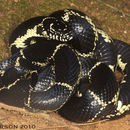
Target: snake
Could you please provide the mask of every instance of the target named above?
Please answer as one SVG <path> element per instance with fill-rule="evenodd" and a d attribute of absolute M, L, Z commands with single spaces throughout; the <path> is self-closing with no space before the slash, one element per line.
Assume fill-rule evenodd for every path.
<path fill-rule="evenodd" d="M 40 111 L 51 112 L 53 111 L 68 120 L 79 123 L 84 122 L 90 122 L 100 120 L 106 120 L 115 119 L 124 115 L 130 111 L 130 96 L 129 92 L 130 88 L 130 45 L 122 41 L 110 37 L 107 33 L 102 30 L 97 28 L 91 19 L 84 13 L 78 10 L 72 9 L 65 9 L 56 11 L 47 16 L 38 16 L 24 21 L 13 30 L 9 38 L 9 43 L 11 54 L 11 56 L 0 62 L 0 101 L 8 105 L 24 108 L 32 112 L 36 112 Z M 115 74 L 116 69 L 123 74 L 123 79 L 119 82 L 117 82 Z"/>

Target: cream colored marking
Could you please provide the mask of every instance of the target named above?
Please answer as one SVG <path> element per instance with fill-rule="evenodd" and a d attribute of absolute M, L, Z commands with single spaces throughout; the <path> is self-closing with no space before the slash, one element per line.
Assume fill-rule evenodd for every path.
<path fill-rule="evenodd" d="M 94 69 L 101 64 L 101 62 L 97 62 L 89 71 L 87 75 L 89 76 L 89 80 L 91 81 L 91 73 L 93 70 Z"/>
<path fill-rule="evenodd" d="M 36 43 L 36 42 L 33 38 L 30 42 L 30 45 L 32 45 Z"/>
<path fill-rule="evenodd" d="M 93 96 L 96 100 L 97 98 L 98 103 L 103 106 L 102 107 L 101 109 L 100 107 L 100 111 L 90 120 L 87 122 L 92 122 L 102 111 L 102 110 L 106 108 L 107 106 L 108 105 L 112 103 L 112 102 L 116 103 L 117 99 L 118 100 L 120 90 L 119 88 L 116 94 L 112 100 L 112 101 L 109 101 L 107 105 L 106 103 L 102 101 L 100 101 L 100 98 L 95 94 L 91 91 L 90 92 Z M 108 116 L 111 116 L 109 115 L 105 116 L 108 118 Z M 115 116 L 114 114 L 113 116 Z"/>
<path fill-rule="evenodd" d="M 38 62 L 32 61 L 32 64 L 42 67 L 46 66 L 49 62 L 50 61 L 47 61 L 43 63 L 42 62 Z"/>
<path fill-rule="evenodd" d="M 83 96 L 81 92 L 77 91 L 76 96 L 78 97 L 82 97 Z"/>
<path fill-rule="evenodd" d="M 42 33 L 43 36 L 42 37 L 50 38 L 49 37 L 47 34 L 47 31 L 43 30 Z"/>
<path fill-rule="evenodd" d="M 126 82 L 127 81 L 123 80 L 122 79 L 121 84 L 126 83 Z"/>
<path fill-rule="evenodd" d="M 30 108 L 31 108 L 30 103 L 31 105 L 31 93 L 33 90 L 32 86 L 30 85 L 29 84 L 30 90 L 29 88 L 29 93 L 27 101 L 27 103 L 24 103 L 24 105 Z"/>
<path fill-rule="evenodd" d="M 122 106 L 123 105 L 121 101 L 120 100 L 116 103 L 118 104 L 117 107 L 118 112 L 121 108 Z"/>
<path fill-rule="evenodd" d="M 54 57 L 58 50 L 63 47 L 66 46 L 70 48 L 70 47 L 65 44 L 58 44 L 60 45 L 56 46 L 56 48 L 53 53 L 52 56 L 48 57 L 50 58 L 47 57 L 46 62 L 42 63 L 43 62 L 38 62 L 32 61 L 32 64 L 37 65 L 42 67 L 46 66 L 49 62 L 49 60 L 53 59 L 54 61 Z M 81 63 L 79 59 L 79 57 L 76 58 L 78 59 L 80 66 L 80 72 L 79 77 L 76 84 L 78 84 L 81 78 Z M 19 58 L 18 60 L 16 65 L 19 65 Z M 74 52 L 73 48 L 72 51 Z M 53 66 L 53 68 L 54 68 L 54 67 Z"/>
<path fill-rule="evenodd" d="M 124 80 L 127 75 L 128 74 L 124 74 L 123 78 L 121 82 L 121 84 L 126 83 L 126 80 Z"/>
<path fill-rule="evenodd" d="M 66 12 L 62 18 L 64 21 L 68 22 L 69 20 L 69 14 L 67 13 Z"/>
<path fill-rule="evenodd" d="M 109 68 L 114 72 L 115 71 L 114 66 L 115 65 L 109 65 Z"/>
<path fill-rule="evenodd" d="M 0 87 L 0 91 L 4 89 L 8 89 L 8 90 L 20 80 L 21 79 L 16 79 L 18 80 L 14 80 L 16 81 L 14 82 L 6 87 L 7 86 L 5 86 L 1 88 Z"/>
<path fill-rule="evenodd" d="M 63 11 L 67 12 L 65 14 L 67 15 L 66 18 L 67 16 L 66 21 L 70 20 L 69 19 L 69 15 L 73 15 L 78 16 L 85 19 L 93 26 L 95 26 L 92 21 L 89 17 L 85 15 L 86 16 L 81 16 L 80 14 L 75 12 L 71 10 L 67 10 L 67 9 Z"/>
<path fill-rule="evenodd" d="M 99 96 L 94 93 L 93 91 L 89 90 L 87 91 L 93 96 L 96 101 L 97 99 L 98 104 L 101 105 L 102 105 L 102 107 L 108 106 L 107 105 L 107 104 L 101 100 Z"/>
<path fill-rule="evenodd" d="M 5 72 L 4 70 L 0 70 L 0 75 L 3 76 L 4 76 Z"/>
<path fill-rule="evenodd" d="M 55 31 L 52 26 L 55 24 L 51 23 L 50 25 L 50 29 L 51 31 Z"/>
<path fill-rule="evenodd" d="M 79 57 L 77 57 L 78 60 L 80 65 L 80 72 L 78 76 L 78 79 L 77 82 L 73 86 L 70 86 L 69 84 L 66 83 L 61 83 L 61 82 L 51 82 L 51 85 L 56 85 L 57 84 L 57 85 L 61 85 L 67 87 L 70 90 L 70 94 L 69 95 L 72 93 L 72 91 L 75 85 L 77 85 L 79 82 L 81 77 L 81 61 L 79 60 Z M 53 58 L 58 50 L 58 51 L 60 48 L 64 46 L 67 46 L 66 44 L 61 44 L 57 46 L 54 52 L 53 52 L 53 55 L 51 57 Z M 28 105 L 28 107 L 30 107 L 31 108 L 31 106 L 29 104 L 30 101 L 29 100 L 32 100 L 30 98 L 28 98 L 28 104 L 26 105 L 25 103 L 26 107 Z M 66 100 L 60 107 L 56 109 L 57 110 L 60 109 L 66 102 L 68 100 L 68 98 Z M 45 91 L 49 90 L 50 88 L 52 88 L 52 86 L 48 87 L 48 89 L 44 90 Z M 54 66 L 52 66 L 52 70 L 55 70 Z M 72 49 L 73 52 L 75 51 Z M 70 48 L 70 47 L 68 46 Z M 68 96 L 69 97 L 69 96 Z"/>
<path fill-rule="evenodd" d="M 122 107 L 118 110 L 119 112 L 115 115 L 120 115 L 124 113 L 126 111 L 130 110 L 130 103 L 129 105 L 125 106 L 127 105 L 122 105 Z"/>
<path fill-rule="evenodd" d="M 105 117 L 110 118 L 116 116 L 120 116 L 121 115 L 125 112 L 130 110 L 130 104 L 128 105 L 126 105 L 118 104 L 123 106 L 118 106 L 118 109 L 114 112 L 118 112 L 117 113 L 108 115 Z M 120 107 L 120 108 L 119 109 L 119 107 Z"/>
<path fill-rule="evenodd" d="M 51 85 L 59 85 L 67 87 L 71 92 L 73 90 L 73 86 L 70 85 L 66 83 L 58 82 L 52 82 Z"/>
<path fill-rule="evenodd" d="M 107 107 L 106 106 L 102 106 L 104 107 L 100 108 L 99 112 L 95 114 L 95 116 L 91 119 L 87 121 L 90 122 L 91 122 L 97 118 L 97 117 L 102 111 L 103 110 Z"/>
<path fill-rule="evenodd" d="M 98 34 L 97 29 L 94 24 L 90 18 L 86 16 L 87 17 L 85 17 L 88 22 L 92 25 L 92 29 L 93 29 L 95 36 L 94 45 L 93 52 L 96 48 L 97 43 L 96 43 L 98 39 Z"/>
<path fill-rule="evenodd" d="M 48 59 L 53 59 L 55 55 L 59 49 L 65 46 L 68 46 L 65 44 L 58 44 L 60 45 L 56 46 L 56 48 L 53 53 L 51 57 Z"/>
<path fill-rule="evenodd" d="M 24 33 L 24 36 L 19 37 L 14 41 L 15 42 L 11 44 L 11 48 L 14 44 L 17 48 L 25 48 L 26 46 L 24 42 L 29 38 L 34 37 L 41 37 L 41 35 L 37 34 L 37 26 L 37 25 L 33 27 L 35 28 L 29 29 L 27 31 L 25 35 Z"/>
<path fill-rule="evenodd" d="M 51 66 L 52 70 L 54 73 L 55 75 L 55 64 Z"/>
<path fill-rule="evenodd" d="M 73 39 L 73 36 L 72 36 L 68 39 L 71 40 Z"/>
<path fill-rule="evenodd" d="M 30 74 L 37 73 L 37 70 L 33 70 L 29 72 Z"/>
<path fill-rule="evenodd" d="M 56 35 L 55 39 L 58 40 L 59 40 L 58 37 L 58 35 Z"/>
<path fill-rule="evenodd" d="M 110 114 L 105 116 L 107 117 L 105 118 L 110 118 L 116 116 L 116 114 Z"/>
<path fill-rule="evenodd" d="M 77 82 L 73 85 L 75 86 L 78 85 L 80 83 L 81 75 L 82 66 L 81 61 L 78 55 L 77 57 L 80 68 L 80 72 L 79 73 Z"/>
<path fill-rule="evenodd" d="M 97 44 L 96 42 L 98 41 L 98 34 L 95 27 L 93 27 L 94 32 L 95 36 L 94 45 L 93 52 L 96 48 Z"/>
<path fill-rule="evenodd" d="M 116 103 L 119 97 L 120 89 L 121 88 L 118 88 L 117 92 L 114 96 L 112 100 L 108 102 L 108 104 L 115 103 Z"/>
<path fill-rule="evenodd" d="M 106 108 L 106 106 L 99 109 L 101 110 L 96 114 L 92 120 L 96 119 L 99 114 Z"/>
<path fill-rule="evenodd" d="M 93 29 L 95 36 L 94 45 L 93 52 L 96 48 L 96 42 L 98 39 L 98 35 L 97 30 L 94 24 L 91 19 L 87 16 L 82 16 L 78 13 L 75 12 L 71 10 L 70 11 L 66 9 L 67 10 L 63 10 L 65 11 L 64 17 L 63 15 L 62 19 L 67 22 L 69 21 L 69 15 L 73 15 L 78 16 L 82 18 L 87 20 L 87 22 L 90 22 L 88 23 L 92 25 L 92 29 Z"/>
<path fill-rule="evenodd" d="M 25 59 L 27 58 L 24 56 L 23 50 L 20 50 L 20 54 L 24 60 Z"/>
<path fill-rule="evenodd" d="M 20 61 L 19 63 L 20 58 L 19 56 L 16 60 L 15 66 L 20 66 Z"/>
<path fill-rule="evenodd" d="M 79 56 L 86 58 L 89 57 L 93 57 L 93 54 L 95 53 L 91 52 L 87 53 L 89 54 L 81 53 L 79 51 L 75 50 L 75 51 L 78 55 Z"/>
<path fill-rule="evenodd" d="M 100 33 L 104 39 L 105 41 L 106 42 L 112 43 L 111 42 L 111 37 L 107 35 L 107 33 L 102 30 L 98 29 L 97 28 L 98 33 Z"/>
<path fill-rule="evenodd" d="M 66 12 L 62 18 L 64 22 L 65 21 L 68 22 L 69 21 L 69 17 L 70 13 L 68 12 Z"/>
<path fill-rule="evenodd" d="M 60 45 L 56 46 L 56 48 L 53 53 L 52 56 L 48 57 L 47 58 L 45 62 L 38 62 L 32 61 L 32 64 L 37 65 L 42 67 L 46 66 L 49 62 L 49 60 L 54 59 L 54 57 L 58 50 L 62 47 L 67 46 L 66 44 L 58 44 Z"/>
<path fill-rule="evenodd" d="M 64 105 L 68 100 L 68 99 L 70 96 L 72 92 L 71 90 L 70 93 L 68 97 L 67 99 L 66 97 L 66 101 L 63 102 L 60 107 L 54 110 L 55 111 L 56 111 L 63 107 Z"/>
<path fill-rule="evenodd" d="M 55 19 L 57 21 L 59 21 L 54 18 L 55 17 L 48 17 L 46 18 L 41 22 L 43 23 L 41 23 L 37 26 L 41 26 L 43 28 L 42 33 L 43 36 L 41 37 L 45 37 L 49 39 L 53 39 L 63 41 L 67 41 L 73 39 L 72 38 L 71 36 L 70 38 L 70 33 L 72 32 L 69 32 L 64 35 L 63 35 L 58 32 L 54 30 L 56 29 L 53 29 L 53 25 L 55 24 L 51 23 L 50 25 L 50 28 L 46 31 L 44 30 L 44 26 L 43 22 L 47 19 Z M 50 34 L 47 35 L 47 31 L 50 31 Z M 69 39 L 68 40 L 66 39 L 66 35 Z M 56 33 L 59 33 L 57 36 Z M 66 30 L 66 28 L 63 29 Z M 63 37 L 63 38 L 62 39 L 62 37 Z"/>
<path fill-rule="evenodd" d="M 119 55 L 118 54 L 117 59 L 118 64 L 122 70 L 123 72 L 125 68 L 127 64 L 128 63 L 123 63 L 121 57 L 121 55 Z"/>
<path fill-rule="evenodd" d="M 51 85 L 61 85 L 66 87 L 69 88 L 70 91 L 70 94 L 68 96 L 69 97 L 70 94 L 72 93 L 73 87 L 66 83 L 61 83 L 61 82 L 52 82 Z M 24 103 L 26 107 L 26 106 L 30 108 L 33 108 L 30 106 L 30 101 L 31 101 L 31 93 L 33 89 L 30 85 L 30 88 L 32 88 L 29 90 L 28 102 L 27 103 Z M 68 98 L 66 98 L 66 101 L 61 104 L 61 106 L 59 106 L 60 107 L 54 110 L 53 111 L 55 111 L 59 109 L 65 104 L 67 100 L 68 101 Z M 43 91 L 46 91 L 53 87 L 51 86 L 47 89 Z M 45 110 L 45 111 L 47 111 L 47 112 L 52 112 L 52 110 L 51 111 L 50 110 Z M 44 110 L 43 110 L 44 111 Z"/>

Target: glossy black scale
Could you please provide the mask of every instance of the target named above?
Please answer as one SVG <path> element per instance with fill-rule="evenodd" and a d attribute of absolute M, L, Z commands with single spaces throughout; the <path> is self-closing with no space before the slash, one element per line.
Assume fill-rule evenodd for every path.
<path fill-rule="evenodd" d="M 94 58 L 97 59 L 102 62 L 108 65 L 109 67 L 109 65 L 113 66 L 113 71 L 115 70 L 117 61 L 117 52 L 115 47 L 113 43 L 113 41 L 110 37 L 110 39 L 107 40 L 109 41 L 105 41 L 105 37 L 103 37 L 99 32 L 98 34 L 98 39 L 96 48 L 94 52 Z"/>
<path fill-rule="evenodd" d="M 122 116 L 126 113 L 129 112 L 130 107 L 129 103 L 130 105 L 130 92 L 129 94 L 130 90 L 130 45 L 128 45 L 128 44 L 124 42 L 119 40 L 113 39 L 114 43 L 114 45 L 116 49 L 118 56 L 117 68 L 124 76 L 122 80 L 119 85 L 120 89 L 120 92 L 119 97 L 114 109 L 111 110 L 109 114 L 111 116 L 106 116 L 103 118 L 110 119 L 114 119 L 118 118 Z M 125 66 L 121 65 L 119 61 L 120 59 L 121 61 Z"/>
<path fill-rule="evenodd" d="M 24 76 L 25 72 L 20 68 L 16 67 L 17 68 L 14 67 L 7 69 L 5 73 L 3 74 L 5 75 L 0 76 L 0 102 L 2 102 L 9 105 L 20 107 L 24 107 L 24 101 L 27 96 L 29 89 L 29 79 L 26 79 Z"/>
<path fill-rule="evenodd" d="M 60 10 L 55 12 L 50 15 L 51 17 L 55 17 L 56 18 L 60 21 L 64 22 L 70 29 L 71 31 L 72 29 L 73 38 L 70 42 L 71 45 L 81 53 L 86 53 L 91 52 L 94 48 L 94 42 L 96 41 L 95 38 L 95 30 L 93 30 L 94 26 L 95 25 L 90 24 L 85 18 L 82 18 L 82 16 L 85 17 L 87 16 L 83 13 L 77 10 L 72 9 L 68 9 L 66 10 Z M 68 20 L 65 20 L 65 18 L 63 18 L 65 14 L 66 12 L 68 15 L 66 19 Z M 75 15 L 71 15 L 71 10 L 74 14 Z M 70 11 L 70 15 L 69 13 Z"/>
<path fill-rule="evenodd" d="M 33 87 L 33 90 L 30 95 L 31 95 L 31 99 L 30 102 L 29 107 L 33 109 L 48 110 L 49 110 L 53 111 L 58 109 L 71 97 L 72 93 L 74 90 L 77 83 L 77 81 L 80 75 L 80 65 L 76 56 L 72 49 L 66 46 L 62 46 L 57 52 L 54 57 L 54 64 L 55 68 L 54 69 L 52 64 L 52 67 L 50 64 L 49 68 L 46 69 L 48 70 L 43 70 L 38 76 L 38 80 L 35 86 L 31 86 Z M 47 82 L 47 86 L 46 84 Z"/>
<path fill-rule="evenodd" d="M 130 88 L 129 86 L 130 82 L 130 46 L 121 41 L 109 38 L 105 33 L 95 27 L 91 20 L 83 13 L 77 10 L 71 9 L 67 9 L 65 10 L 60 10 L 53 13 L 48 16 L 41 16 L 30 19 L 20 24 L 12 33 L 9 40 L 12 56 L 0 63 L 0 102 L 19 107 L 24 107 L 30 110 L 47 110 L 54 111 L 58 110 L 59 114 L 69 120 L 75 122 L 84 122 L 102 119 L 112 119 L 113 117 L 117 117 L 130 110 L 130 96 L 129 92 Z M 124 78 L 118 86 L 115 76 L 112 70 L 115 70 L 116 66 L 124 74 Z M 91 51 L 93 55 L 85 56 Z M 119 99 L 118 96 L 118 89 L 120 88 Z M 81 53 L 85 53 L 85 55 L 80 55 Z"/>
<path fill-rule="evenodd" d="M 114 102 L 111 102 L 118 90 L 118 86 L 114 73 L 104 64 L 102 63 L 99 65 L 94 69 L 93 69 L 91 73 L 90 72 L 91 77 L 90 79 L 87 75 L 82 83 L 82 79 L 79 85 L 76 87 L 80 88 L 78 89 L 78 93 L 82 95 L 79 95 L 75 94 L 58 112 L 60 115 L 69 120 L 75 122 L 84 122 L 101 119 L 101 117 L 108 114 L 110 110 L 112 110 L 114 107 Z M 102 105 L 106 104 L 108 105 L 104 106 Z M 85 80 L 85 85 L 84 83 Z M 93 96 L 94 95 L 96 96 Z"/>
<path fill-rule="evenodd" d="M 59 41 L 53 40 L 48 40 L 44 38 L 35 38 L 35 44 L 33 44 L 23 50 L 23 56 L 20 60 L 20 64 L 26 68 L 32 70 L 40 69 L 46 66 L 52 62 L 53 62 L 53 54 L 55 53 L 56 47 L 60 44 L 64 44 Z"/>
<path fill-rule="evenodd" d="M 43 20 L 37 27 L 37 34 L 41 34 L 40 35 L 49 39 L 58 40 L 56 41 L 61 41 L 65 42 L 64 41 L 68 42 L 69 41 L 73 38 L 72 34 L 72 30 L 68 27 L 68 25 L 63 22 L 58 20 L 57 18 L 53 17 L 49 16 L 51 17 L 47 17 L 44 19 Z"/>
<path fill-rule="evenodd" d="M 9 41 L 9 45 L 10 45 L 15 42 L 16 39 L 21 37 L 25 35 L 27 32 L 27 30 L 32 29 L 38 24 L 42 22 L 43 18 L 46 18 L 43 16 L 37 16 L 39 17 L 35 17 L 30 19 L 23 22 L 15 28 L 10 36 Z M 17 48 L 16 46 L 12 46 L 11 49 L 11 53 L 13 54 L 17 52 L 21 49 L 26 48 L 24 47 Z M 25 45 L 28 46 L 30 45 L 31 39 L 32 41 L 35 36 L 34 37 L 32 36 L 27 38 L 26 38 L 24 42 Z"/>

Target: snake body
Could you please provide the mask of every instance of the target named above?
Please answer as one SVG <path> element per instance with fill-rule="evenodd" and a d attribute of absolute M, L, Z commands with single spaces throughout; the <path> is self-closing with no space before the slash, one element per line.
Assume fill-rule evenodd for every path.
<path fill-rule="evenodd" d="M 9 41 L 12 56 L 0 62 L 0 101 L 12 106 L 23 107 L 31 111 L 37 111 L 41 110 L 48 111 L 57 111 L 62 116 L 70 121 L 79 122 L 89 122 L 97 120 L 111 119 L 119 117 L 129 111 L 130 107 L 130 96 L 129 92 L 130 86 L 130 47 L 127 43 L 109 37 L 106 33 L 95 26 L 90 18 L 80 11 L 72 9 L 67 9 L 63 10 L 60 10 L 53 13 L 48 16 L 41 16 L 30 19 L 20 24 L 11 34 Z M 120 71 L 124 76 L 121 82 L 117 83 L 115 75 L 115 70 Z"/>

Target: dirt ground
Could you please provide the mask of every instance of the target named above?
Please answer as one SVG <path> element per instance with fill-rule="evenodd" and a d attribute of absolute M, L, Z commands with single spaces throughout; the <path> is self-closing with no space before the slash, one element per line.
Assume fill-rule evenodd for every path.
<path fill-rule="evenodd" d="M 35 16 L 43 15 L 47 15 L 54 11 L 61 9 L 70 8 L 78 9 L 82 11 L 92 18 L 93 21 L 97 27 L 101 28 L 114 38 L 122 40 L 130 44 L 130 0 L 0 0 L 0 61 L 9 56 L 10 54 L 8 43 L 9 36 L 11 32 L 17 25 L 25 20 Z M 36 113 L 31 113 L 21 108 L 12 107 L 4 104 L 0 103 L 0 129 L 19 129 L 17 130 L 23 129 L 34 130 L 32 129 L 39 130 L 46 130 L 50 129 L 55 130 L 108 130 L 130 130 L 130 115 L 126 115 L 126 116 L 117 120 L 101 122 L 80 124 L 73 123 L 63 119 L 55 113 L 42 113 L 44 112 Z"/>
<path fill-rule="evenodd" d="M 109 121 L 90 123 L 79 124 L 70 122 L 66 120 L 65 120 L 55 113 L 50 113 L 48 114 L 40 112 L 41 113 L 32 113 L 28 112 L 24 109 L 12 107 L 2 104 L 0 104 L 0 129 L 8 128 L 7 129 L 7 130 L 12 129 L 16 129 L 21 130 L 19 129 L 38 130 L 105 130 L 129 130 L 130 128 L 130 115 L 127 115 L 123 118 L 117 120 L 111 121 Z"/>

